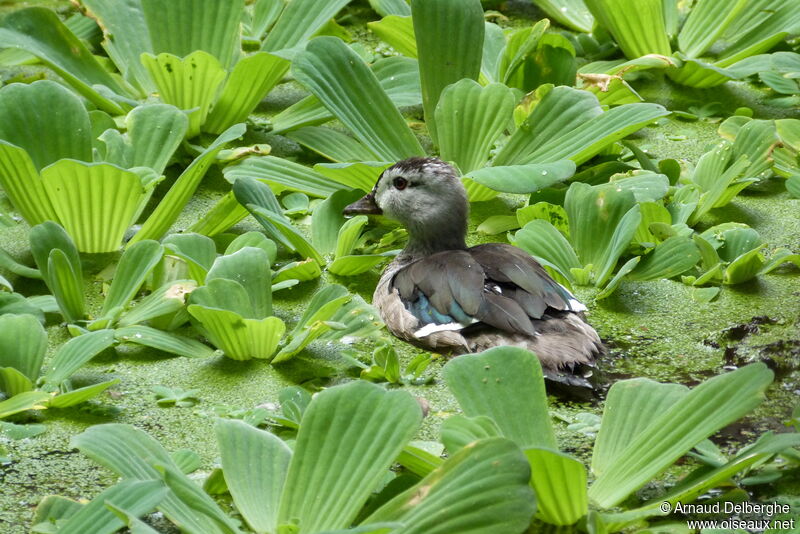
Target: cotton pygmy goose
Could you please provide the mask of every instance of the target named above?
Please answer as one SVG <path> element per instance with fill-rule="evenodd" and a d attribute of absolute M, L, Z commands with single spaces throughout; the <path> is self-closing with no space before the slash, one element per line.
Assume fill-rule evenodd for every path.
<path fill-rule="evenodd" d="M 439 352 L 475 352 L 502 345 L 520 346 L 534 351 L 540 359 L 546 376 L 552 380 L 574 385 L 586 385 L 586 371 L 604 349 L 599 336 L 583 319 L 584 306 L 565 288 L 550 277 L 540 264 L 522 250 L 509 244 L 493 243 L 467 247 L 465 240 L 467 228 L 468 202 L 465 190 L 453 167 L 435 158 L 411 158 L 397 163 L 383 172 L 371 193 L 345 208 L 345 214 L 382 214 L 401 223 L 409 232 L 409 243 L 383 273 L 373 296 L 373 302 L 390 331 L 396 336 L 413 344 Z"/>

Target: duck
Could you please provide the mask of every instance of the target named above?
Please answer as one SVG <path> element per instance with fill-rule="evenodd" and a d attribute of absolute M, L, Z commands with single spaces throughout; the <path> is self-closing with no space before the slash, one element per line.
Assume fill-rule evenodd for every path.
<path fill-rule="evenodd" d="M 498 346 L 515 346 L 527 349 L 538 355 L 546 380 L 570 386 L 592 387 L 589 381 L 597 359 L 605 350 L 599 335 L 585 320 L 586 307 L 566 288 L 554 280 L 540 264 L 524 250 L 506 243 L 489 243 L 468 247 L 466 243 L 469 207 L 466 191 L 453 166 L 434 157 L 415 157 L 397 162 L 383 171 L 371 192 L 343 209 L 345 215 L 382 215 L 401 224 L 408 232 L 408 243 L 382 273 L 373 295 L 373 303 L 390 332 L 400 339 L 427 350 L 444 354 L 474 353 Z"/>

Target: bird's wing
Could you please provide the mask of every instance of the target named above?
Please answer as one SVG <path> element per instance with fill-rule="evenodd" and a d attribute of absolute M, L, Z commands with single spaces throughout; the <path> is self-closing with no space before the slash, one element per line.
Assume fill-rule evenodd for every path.
<path fill-rule="evenodd" d="M 518 303 L 532 319 L 540 319 L 548 308 L 566 311 L 582 311 L 586 309 L 568 290 L 551 278 L 541 265 L 523 250 L 508 244 L 491 243 L 472 247 L 468 251 L 485 272 L 488 283 L 496 283 L 504 295 Z"/>
<path fill-rule="evenodd" d="M 408 310 L 418 318 L 423 326 L 433 325 L 421 331 L 427 332 L 439 329 L 458 329 L 476 322 L 482 322 L 504 331 L 535 335 L 535 330 L 528 314 L 518 302 L 487 285 L 487 273 L 469 251 L 445 251 L 437 253 L 415 262 L 398 271 L 391 285 L 398 291 Z"/>

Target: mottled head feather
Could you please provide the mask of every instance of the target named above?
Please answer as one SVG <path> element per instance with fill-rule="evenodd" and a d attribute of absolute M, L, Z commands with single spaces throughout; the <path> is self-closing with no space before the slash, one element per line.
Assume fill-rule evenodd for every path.
<path fill-rule="evenodd" d="M 415 157 L 401 161 L 385 170 L 379 179 L 372 194 L 377 205 L 387 217 L 399 221 L 409 232 L 410 239 L 405 253 L 419 255 L 427 255 L 438 251 L 464 249 L 468 211 L 468 202 L 465 190 L 454 167 L 436 158 Z"/>

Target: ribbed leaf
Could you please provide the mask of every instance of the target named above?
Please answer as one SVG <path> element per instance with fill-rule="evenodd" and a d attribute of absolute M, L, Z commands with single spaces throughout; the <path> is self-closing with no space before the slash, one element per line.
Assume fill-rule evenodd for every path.
<path fill-rule="evenodd" d="M 664 278 L 672 278 L 681 274 L 692 268 L 700 261 L 701 255 L 696 245 L 690 237 L 677 235 L 669 238 L 661 243 L 650 253 L 645 256 L 632 272 L 627 277 L 633 280 L 652 280 Z"/>
<path fill-rule="evenodd" d="M 453 454 L 477 440 L 482 439 L 502 436 L 501 431 L 490 417 L 485 416 L 469 417 L 461 415 L 454 415 L 449 417 L 442 423 L 441 430 L 441 440 L 449 454 Z"/>
<path fill-rule="evenodd" d="M 339 276 L 354 276 L 365 273 L 380 264 L 392 258 L 381 254 L 369 254 L 367 255 L 350 255 L 337 257 L 327 266 L 327 270 L 332 273 Z"/>
<path fill-rule="evenodd" d="M 457 532 L 461 534 L 477 534 L 489 532 L 520 532 L 526 528 L 536 507 L 534 494 L 528 484 L 530 472 L 526 458 L 513 442 L 502 438 L 491 438 L 476 442 L 460 450 L 420 482 L 382 506 L 364 521 L 364 525 L 385 521 L 401 521 L 405 526 L 392 532 L 407 534 L 441 534 Z"/>
<path fill-rule="evenodd" d="M 193 280 L 171 280 L 140 301 L 126 312 L 122 314 L 118 321 L 118 327 L 124 327 L 134 325 L 161 317 L 170 316 L 184 309 L 186 296 L 197 288 L 197 282 Z"/>
<path fill-rule="evenodd" d="M 537 503 L 537 518 L 547 523 L 563 526 L 574 524 L 588 512 L 588 500 L 586 486 L 586 469 L 582 463 L 573 457 L 558 451 L 540 448 L 532 448 L 524 451 L 531 467 L 531 484 L 535 491 Z"/>
<path fill-rule="evenodd" d="M 307 167 L 284 159 L 271 156 L 264 157 L 253 157 L 245 159 L 239 164 L 227 167 L 223 171 L 226 179 L 232 183 L 242 178 L 249 178 L 256 179 L 272 186 L 277 192 L 285 188 L 301 192 L 311 196 L 325 198 L 343 187 Z"/>
<path fill-rule="evenodd" d="M 796 32 L 797 25 L 800 24 L 800 13 L 795 2 L 791 1 L 772 2 L 766 5 L 756 5 L 758 2 L 752 1 L 743 11 L 742 18 L 749 18 L 749 22 L 757 20 L 765 12 L 769 14 L 768 18 L 762 20 L 745 34 L 738 36 L 734 43 L 721 54 L 720 59 L 716 64 L 720 67 L 728 67 L 745 58 L 768 51 L 779 42 L 783 41 L 790 32 Z M 749 10 L 755 8 L 755 13 Z"/>
<path fill-rule="evenodd" d="M 470 79 L 464 79 L 445 88 L 442 92 L 435 110 L 435 117 L 441 158 L 447 161 L 455 162 L 462 174 L 466 174 L 485 165 L 489 158 L 489 152 L 493 144 L 509 123 L 515 102 L 514 94 L 509 88 L 501 84 L 491 84 L 485 87 Z"/>
<path fill-rule="evenodd" d="M 678 36 L 678 45 L 681 51 L 690 57 L 697 57 L 703 54 L 709 47 L 715 43 L 747 4 L 747 0 L 737 0 L 733 2 L 718 2 L 714 0 L 702 0 L 693 6 Z"/>
<path fill-rule="evenodd" d="M 293 0 L 285 8 L 262 44 L 262 50 L 273 51 L 300 47 L 351 0 Z"/>
<path fill-rule="evenodd" d="M 220 133 L 235 123 L 244 122 L 257 105 L 266 95 L 283 77 L 289 69 L 290 61 L 264 51 L 241 59 L 237 62 L 222 88 L 221 92 L 206 120 L 202 130 L 213 133 Z"/>
<path fill-rule="evenodd" d="M 71 444 L 91 459 L 113 471 L 124 479 L 143 480 L 157 480 L 165 478 L 165 474 L 154 466 L 161 466 L 173 476 L 168 482 L 172 490 L 168 492 L 157 508 L 174 522 L 181 525 L 181 529 L 192 534 L 228 534 L 241 532 L 236 524 L 222 512 L 212 499 L 195 483 L 182 474 L 166 450 L 151 437 L 142 431 L 129 425 L 115 424 L 94 425 L 72 439 Z M 183 488 L 182 495 L 178 496 L 174 490 L 175 478 L 179 478 Z"/>
<path fill-rule="evenodd" d="M 25 375 L 14 367 L 0 367 L 0 389 L 6 398 L 10 398 L 22 393 L 28 392 L 34 389 L 34 383 Z"/>
<path fill-rule="evenodd" d="M 207 275 L 207 281 L 219 278 L 233 280 L 239 283 L 245 290 L 249 298 L 255 318 L 262 318 L 272 314 L 271 275 L 269 258 L 264 250 L 254 247 L 245 247 L 237 251 L 217 258 Z"/>
<path fill-rule="evenodd" d="M 205 121 L 218 89 L 226 78 L 226 72 L 218 60 L 207 52 L 198 50 L 182 58 L 166 52 L 157 55 L 143 54 L 142 61 L 153 80 L 163 101 L 189 112 L 189 126 L 186 137 L 193 137 L 199 133 L 201 126 Z"/>
<path fill-rule="evenodd" d="M 680 84 L 696 88 L 708 88 L 720 85 L 732 79 L 740 78 L 738 74 L 731 70 L 729 70 L 710 64 L 698 59 L 691 59 L 686 57 L 679 53 L 676 53 L 676 57 L 682 61 L 680 68 L 671 68 L 666 71 L 670 79 Z"/>
<path fill-rule="evenodd" d="M 64 393 L 60 393 L 54 397 L 49 402 L 49 406 L 53 408 L 67 408 L 84 402 L 98 395 L 110 387 L 119 383 L 120 379 L 113 379 L 108 381 L 84 387 Z"/>
<path fill-rule="evenodd" d="M 314 166 L 315 171 L 331 180 L 349 188 L 353 188 L 363 192 L 371 191 L 383 171 L 391 165 L 391 163 L 375 162 L 360 162 L 356 163 L 343 163 L 339 164 L 333 163 L 321 163 Z"/>
<path fill-rule="evenodd" d="M 287 134 L 289 138 L 317 153 L 333 161 L 338 162 L 371 161 L 378 158 L 370 149 L 351 137 L 331 128 L 308 126 L 293 131 Z"/>
<path fill-rule="evenodd" d="M 117 103 L 103 95 L 92 86 L 97 85 L 104 86 L 119 95 L 124 95 L 125 91 L 101 65 L 86 47 L 60 20 L 53 10 L 42 7 L 32 7 L 15 11 L 5 16 L 0 24 L 0 48 L 14 48 L 23 50 L 36 56 L 44 63 L 51 68 L 79 93 L 102 110 L 115 115 L 124 113 L 122 109 Z M 34 130 L 40 132 L 46 130 Z"/>
<path fill-rule="evenodd" d="M 38 377 L 47 347 L 47 335 L 38 319 L 32 315 L 17 315 L 9 313 L 0 315 L 0 367 L 11 367 L 17 370 L 34 383 Z"/>
<path fill-rule="evenodd" d="M 185 113 L 173 106 L 164 104 L 150 104 L 137 107 L 130 112 L 126 118 L 127 133 L 130 149 L 128 156 L 124 161 L 110 161 L 125 168 L 140 167 L 147 167 L 153 169 L 157 175 L 163 174 L 165 167 L 185 136 L 188 128 L 188 120 Z"/>
<path fill-rule="evenodd" d="M 331 37 L 321 37 L 311 41 L 305 51 L 298 54 L 293 63 L 293 71 L 296 78 L 304 85 L 363 143 L 385 161 L 393 161 L 425 154 L 407 124 L 374 75 L 360 57 L 339 39 Z"/>
<path fill-rule="evenodd" d="M 74 239 L 79 251 L 95 253 L 116 251 L 119 247 L 122 238 L 145 195 L 139 176 L 114 165 L 104 163 L 92 164 L 64 159 L 42 169 L 42 182 L 58 219 Z"/>
<path fill-rule="evenodd" d="M 550 222 L 543 220 L 532 220 L 516 233 L 512 242 L 529 253 L 546 266 L 552 266 L 563 276 L 572 281 L 571 269 L 583 267 L 573 248 L 564 236 Z"/>
<path fill-rule="evenodd" d="M 140 0 L 81 0 L 82 4 L 89 8 L 96 17 L 99 24 L 105 29 L 103 46 L 111 59 L 120 71 L 127 82 L 144 94 L 155 92 L 155 87 L 140 59 L 142 53 L 153 53 L 150 37 Z"/>
<path fill-rule="evenodd" d="M 223 232 L 243 219 L 248 215 L 247 210 L 237 202 L 232 192 L 228 192 L 199 220 L 188 229 L 191 231 L 200 234 L 212 237 Z"/>
<path fill-rule="evenodd" d="M 763 400 L 763 391 L 772 382 L 773 374 L 763 363 L 755 363 L 726 374 L 715 377 L 701 384 L 650 421 L 649 425 L 633 438 L 606 467 L 606 471 L 601 473 L 589 490 L 589 498 L 598 505 L 604 507 L 614 506 L 631 493 L 664 470 L 695 445 L 721 428 L 752 410 Z"/>
<path fill-rule="evenodd" d="M 339 191 L 334 193 L 314 208 L 311 227 L 312 233 L 312 243 L 315 249 L 322 255 L 332 254 L 337 247 L 339 230 L 345 221 L 343 213 L 344 208 L 362 196 L 361 191 Z"/>
<path fill-rule="evenodd" d="M 458 401 L 465 415 L 473 417 L 483 415 L 492 418 L 504 436 L 512 440 L 522 447 L 540 446 L 556 448 L 555 436 L 548 417 L 547 403 L 541 366 L 537 357 L 530 352 L 517 347 L 497 347 L 477 354 L 464 355 L 447 363 L 443 372 L 446 384 Z"/>
<path fill-rule="evenodd" d="M 172 0 L 166 3 L 159 0 L 140 0 L 148 30 L 154 54 L 169 53 L 179 57 L 189 56 L 196 51 L 203 51 L 218 59 L 223 68 L 229 68 L 237 58 L 240 52 L 240 26 L 245 0 L 229 0 L 225 2 L 219 2 L 215 0 Z"/>
<path fill-rule="evenodd" d="M 339 529 L 349 526 L 402 448 L 416 432 L 421 422 L 422 415 L 419 406 L 412 396 L 405 392 L 388 392 L 377 386 L 363 381 L 356 381 L 345 385 L 325 390 L 315 396 L 303 416 L 280 503 L 279 525 L 296 520 L 299 534 Z"/>
<path fill-rule="evenodd" d="M 382 40 L 391 46 L 398 52 L 409 58 L 417 58 L 418 54 L 413 22 L 411 16 L 389 15 L 378 21 L 368 23 L 369 29 Z"/>
<path fill-rule="evenodd" d="M 0 125 L 0 139 L 23 149 L 28 153 L 36 169 L 39 170 L 60 159 L 69 158 L 85 161 L 92 161 L 91 127 L 88 115 L 80 98 L 61 85 L 49 80 L 42 80 L 29 84 L 10 84 L 0 89 L 0 116 L 4 117 Z M 18 11 L 13 13 L 9 17 L 23 12 Z"/>
<path fill-rule="evenodd" d="M 71 339 L 61 346 L 54 356 L 43 378 L 46 389 L 56 389 L 62 381 L 68 378 L 76 371 L 95 356 L 114 344 L 114 331 L 106 329 L 84 334 Z"/>
<path fill-rule="evenodd" d="M 411 0 L 412 18 L 417 46 L 425 119 L 434 144 L 439 144 L 435 110 L 441 94 L 445 87 L 464 78 L 477 80 L 480 73 L 484 31 L 483 9 L 479 0 Z"/>
<path fill-rule="evenodd" d="M 171 234 L 164 238 L 162 242 L 168 254 L 174 255 L 180 258 L 187 264 L 189 275 L 199 283 L 203 283 L 209 270 L 217 257 L 216 245 L 212 239 L 203 235 L 187 232 L 189 233 Z"/>
<path fill-rule="evenodd" d="M 23 149 L 0 140 L 0 184 L 12 205 L 31 226 L 50 220 L 55 220 L 57 217 L 42 184 L 41 179 L 28 153 Z"/>
<path fill-rule="evenodd" d="M 184 171 L 178 178 L 153 212 L 144 223 L 138 233 L 129 241 L 129 245 L 144 239 L 159 239 L 177 219 L 181 211 L 193 194 L 208 169 L 219 152 L 227 143 L 243 135 L 246 127 L 242 124 L 238 124 L 231 127 L 216 138 Z"/>
<path fill-rule="evenodd" d="M 50 394 L 42 391 L 27 391 L 14 396 L 4 401 L 0 402 L 0 420 L 14 414 L 34 409 L 46 409 L 48 400 L 50 399 Z"/>
<path fill-rule="evenodd" d="M 577 182 L 572 184 L 567 192 L 564 204 L 569 219 L 570 239 L 583 266 L 593 265 L 594 285 L 601 286 L 611 275 L 619 258 L 631 242 L 641 218 L 633 193 L 629 191 L 619 190 L 613 186 L 592 186 Z"/>
<path fill-rule="evenodd" d="M 370 4 L 376 12 L 382 16 L 395 15 L 407 16 L 411 14 L 410 8 L 406 0 L 370 0 Z"/>
<path fill-rule="evenodd" d="M 136 325 L 117 329 L 114 334 L 117 341 L 138 344 L 173 354 L 190 358 L 206 358 L 214 356 L 215 351 L 206 345 L 194 339 L 149 327 Z"/>
<path fill-rule="evenodd" d="M 587 33 L 591 32 L 594 21 L 593 17 L 582 0 L 536 0 L 533 2 L 550 17 L 562 25 L 577 31 Z"/>
<path fill-rule="evenodd" d="M 421 94 L 417 61 L 409 57 L 396 56 L 378 60 L 371 67 L 382 88 L 397 107 L 403 107 L 420 105 L 422 99 Z M 319 100 L 316 96 L 311 95 L 290 106 L 273 117 L 271 121 L 274 133 L 279 133 L 305 126 L 317 125 L 333 119 L 333 115 Z"/>
<path fill-rule="evenodd" d="M 545 163 L 491 167 L 486 167 L 467 173 L 465 177 L 496 191 L 521 194 L 534 192 L 564 181 L 575 173 L 575 162 L 566 159 L 549 163 Z"/>
<path fill-rule="evenodd" d="M 43 279 L 58 303 L 60 311 L 68 321 L 73 321 L 83 319 L 85 315 L 85 309 L 81 263 L 76 246 L 64 229 L 56 223 L 47 221 L 32 228 L 29 235 L 32 254 Z M 58 272 L 52 271 L 51 264 L 53 260 L 58 265 Z"/>
<path fill-rule="evenodd" d="M 632 59 L 649 54 L 659 54 L 668 56 L 672 53 L 666 29 L 662 4 L 662 0 L 584 0 L 586 5 L 598 24 L 608 30 L 613 36 L 627 58 Z M 630 15 L 636 13 L 635 18 Z"/>
<path fill-rule="evenodd" d="M 255 532 L 277 532 L 278 507 L 292 453 L 288 446 L 278 437 L 268 432 L 257 429 L 241 421 L 225 419 L 218 419 L 215 426 L 225 480 L 238 510 Z"/>
<path fill-rule="evenodd" d="M 278 343 L 285 330 L 284 322 L 275 317 L 268 317 L 264 319 L 247 319 L 232 311 L 208 308 L 197 304 L 190 304 L 188 308 L 189 313 L 201 324 L 211 342 L 224 352 L 226 356 L 236 360 L 245 360 L 254 358 L 265 359 L 271 358 L 277 348 Z"/>
<path fill-rule="evenodd" d="M 102 308 L 101 317 L 111 313 L 116 308 L 122 309 L 128 305 L 140 288 L 151 271 L 162 258 L 164 251 L 163 247 L 157 242 L 152 240 L 143 240 L 124 251 L 117 266 L 113 279 Z"/>

